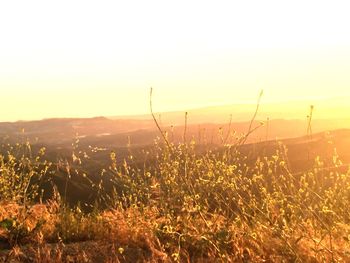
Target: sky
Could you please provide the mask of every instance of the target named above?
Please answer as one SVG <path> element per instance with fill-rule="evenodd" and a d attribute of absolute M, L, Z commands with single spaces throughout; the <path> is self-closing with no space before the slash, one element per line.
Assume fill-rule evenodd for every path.
<path fill-rule="evenodd" d="M 0 121 L 28 120 L 57 117 L 82 117 L 142 114 L 149 112 L 149 89 L 153 86 L 154 92 L 153 104 L 156 111 L 167 111 L 226 104 L 255 102 L 260 90 L 264 90 L 263 103 L 297 100 L 311 101 L 333 97 L 350 97 L 350 17 L 348 13 L 350 5 L 345 1 L 190 1 L 131 1 L 63 1 L 12 1 L 0 1 Z"/>

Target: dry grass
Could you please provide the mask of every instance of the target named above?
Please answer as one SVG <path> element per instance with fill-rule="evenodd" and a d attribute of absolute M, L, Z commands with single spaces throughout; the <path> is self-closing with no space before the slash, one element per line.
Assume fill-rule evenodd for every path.
<path fill-rule="evenodd" d="M 101 187 L 99 198 L 110 208 L 89 213 L 82 212 L 79 207 L 70 208 L 62 201 L 58 192 L 48 203 L 35 203 L 38 192 L 40 179 L 48 170 L 49 162 L 45 162 L 41 154 L 39 158 L 30 158 L 24 152 L 20 158 L 10 153 L 0 158 L 1 179 L 0 230 L 1 262 L 184 262 L 350 262 L 350 210 L 350 173 L 338 172 L 336 168 L 328 172 L 323 169 L 324 163 L 317 157 L 314 168 L 296 176 L 289 171 L 286 150 L 283 146 L 272 156 L 262 156 L 248 166 L 246 157 L 241 155 L 237 147 L 226 146 L 220 151 L 199 152 L 194 141 L 175 145 L 169 141 L 165 144 L 158 140 L 150 152 L 145 152 L 142 167 L 137 166 L 137 161 L 131 156 L 125 160 L 118 160 L 118 154 L 111 153 L 111 164 L 103 173 L 113 179 L 110 183 L 123 189 L 122 194 L 108 193 Z M 14 182 L 9 175 L 14 175 L 16 182 L 23 182 L 20 187 L 10 188 Z M 332 162 L 336 167 L 342 164 L 335 155 Z"/>

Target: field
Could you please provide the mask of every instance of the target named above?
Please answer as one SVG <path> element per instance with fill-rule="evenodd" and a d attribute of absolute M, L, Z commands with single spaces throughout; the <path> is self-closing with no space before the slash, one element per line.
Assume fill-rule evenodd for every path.
<path fill-rule="evenodd" d="M 197 140 L 186 125 L 176 137 L 162 129 L 152 145 L 127 143 L 125 147 L 108 148 L 108 134 L 87 142 L 76 134 L 70 151 L 49 136 L 45 143 L 30 143 L 27 139 L 32 133 L 23 133 L 19 143 L 13 143 L 13 137 L 3 139 L 0 167 L 1 174 L 0 185 L 0 262 L 346 262 L 350 261 L 350 214 L 347 208 L 350 204 L 350 173 L 347 166 L 342 161 L 349 162 L 350 131 L 346 130 L 312 134 L 302 137 L 290 139 L 256 142 L 248 141 L 248 134 L 261 124 L 252 121 L 247 134 L 237 135 L 227 125 L 223 128 L 218 127 L 214 141 Z M 93 147 L 89 144 L 93 142 L 101 147 Z M 147 131 L 134 132 L 145 135 Z M 92 121 L 106 121 L 100 118 Z"/>

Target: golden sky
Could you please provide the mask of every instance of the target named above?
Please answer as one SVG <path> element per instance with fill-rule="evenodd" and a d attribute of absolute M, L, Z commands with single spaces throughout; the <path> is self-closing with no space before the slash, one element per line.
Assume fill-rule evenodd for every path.
<path fill-rule="evenodd" d="M 80 117 L 125 115 L 147 113 L 149 88 L 154 86 L 154 102 L 156 110 L 163 111 L 184 109 L 214 105 L 254 102 L 260 90 L 264 88 L 265 94 L 263 100 L 267 102 L 277 102 L 293 100 L 305 100 L 310 101 L 332 97 L 350 96 L 350 17 L 348 13 L 350 5 L 343 1 L 219 1 L 77 1 L 4 1 L 0 2 L 0 121 L 37 119 L 55 117 Z"/>

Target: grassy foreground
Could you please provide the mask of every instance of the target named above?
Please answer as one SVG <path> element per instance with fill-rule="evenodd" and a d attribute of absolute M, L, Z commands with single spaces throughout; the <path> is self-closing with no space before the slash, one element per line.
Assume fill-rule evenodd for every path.
<path fill-rule="evenodd" d="M 282 145 L 273 156 L 262 156 L 253 162 L 240 154 L 238 147 L 226 146 L 220 151 L 199 151 L 194 141 L 178 144 L 156 142 L 151 151 L 145 151 L 142 160 L 136 160 L 132 155 L 121 161 L 116 153 L 110 153 L 110 166 L 101 172 L 101 178 L 108 176 L 110 185 L 114 186 L 112 191 L 106 192 L 102 184 L 98 185 L 99 197 L 92 212 L 83 212 L 80 206 L 70 207 L 65 200 L 65 193 L 56 192 L 48 201 L 41 201 L 40 184 L 45 177 L 54 175 L 56 170 L 53 164 L 45 160 L 45 149 L 41 149 L 35 158 L 28 143 L 8 148 L 7 153 L 0 156 L 0 262 L 293 262 L 350 262 L 350 172 L 342 172 L 336 167 L 342 165 L 337 156 L 333 156 L 333 169 L 325 169 L 322 161 L 317 157 L 313 168 L 301 174 L 290 173 L 286 150 Z M 73 160 L 66 167 L 67 175 L 73 170 L 75 162 L 81 162 L 79 156 L 73 154 Z"/>

